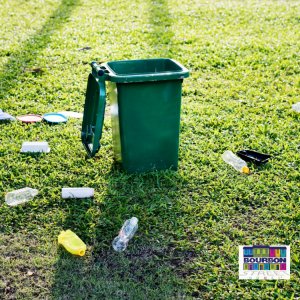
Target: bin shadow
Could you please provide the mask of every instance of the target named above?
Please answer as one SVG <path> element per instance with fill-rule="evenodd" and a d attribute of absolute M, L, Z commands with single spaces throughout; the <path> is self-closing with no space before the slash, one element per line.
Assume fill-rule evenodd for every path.
<path fill-rule="evenodd" d="M 52 299 L 167 299 L 184 297 L 183 287 L 177 273 L 180 268 L 186 261 L 186 255 L 177 251 L 173 245 L 176 231 L 184 230 L 177 221 L 180 211 L 180 198 L 185 180 L 175 171 L 162 171 L 143 174 L 127 174 L 120 170 L 119 164 L 114 163 L 109 171 L 105 176 L 106 185 L 104 191 L 98 186 L 94 186 L 98 193 L 93 200 L 73 201 L 67 201 L 63 206 L 67 213 L 61 225 L 62 229 L 73 229 L 88 246 L 85 257 L 73 257 L 60 247 L 58 251 L 58 259 L 55 265 L 55 273 L 52 288 Z M 149 1 L 149 21 L 152 27 L 149 37 L 149 43 L 155 55 L 171 57 L 173 52 L 176 56 L 173 42 L 172 21 L 166 0 Z M 139 229 L 124 253 L 115 253 L 110 244 L 117 234 L 125 220 L 133 216 L 139 218 Z"/>
<path fill-rule="evenodd" d="M 26 72 L 26 70 L 32 66 L 42 51 L 51 41 L 51 37 L 55 31 L 59 30 L 67 21 L 72 12 L 79 3 L 79 0 L 62 0 L 59 6 L 54 11 L 44 24 L 42 28 L 32 36 L 30 36 L 24 44 L 14 53 L 7 53 L 10 57 L 8 61 L 4 66 L 0 74 L 0 98 L 6 99 L 6 94 L 12 89 L 17 89 L 16 83 L 20 84 L 22 78 Z M 15 102 L 10 103 L 10 108 L 19 106 L 19 103 Z M 41 72 L 37 72 L 39 76 L 43 76 L 43 71 L 41 68 Z"/>
<path fill-rule="evenodd" d="M 154 56 L 172 58 L 174 52 L 174 56 L 176 56 L 176 51 L 174 42 L 174 38 L 175 34 L 172 30 L 172 17 L 169 11 L 168 4 L 168 0 L 151 0 L 149 3 L 149 22 L 152 28 L 149 37 L 149 43 L 154 54 Z"/>
<path fill-rule="evenodd" d="M 179 253 L 172 247 L 173 233 L 182 229 L 176 220 L 180 210 L 180 187 L 183 183 L 183 179 L 175 171 L 156 172 L 140 175 L 129 175 L 119 171 L 113 167 L 106 176 L 107 187 L 101 197 L 80 201 L 66 201 L 65 208 L 68 212 L 67 217 L 63 222 L 62 228 L 74 230 L 88 246 L 86 256 L 80 258 L 69 255 L 64 249 L 59 248 L 59 257 L 55 265 L 56 272 L 52 288 L 52 299 L 168 299 L 183 296 L 182 287 L 180 281 L 176 276 L 181 257 L 184 264 L 184 253 Z M 122 253 L 117 253 L 112 249 L 111 242 L 120 229 L 124 221 L 135 215 L 139 220 L 139 228 L 134 238 L 130 241 L 127 249 Z"/>

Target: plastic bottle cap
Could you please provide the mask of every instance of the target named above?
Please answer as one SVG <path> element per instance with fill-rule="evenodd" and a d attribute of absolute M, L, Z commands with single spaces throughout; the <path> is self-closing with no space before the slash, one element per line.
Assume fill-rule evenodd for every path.
<path fill-rule="evenodd" d="M 242 173 L 246 174 L 250 174 L 250 169 L 246 166 L 245 165 L 242 169 Z"/>

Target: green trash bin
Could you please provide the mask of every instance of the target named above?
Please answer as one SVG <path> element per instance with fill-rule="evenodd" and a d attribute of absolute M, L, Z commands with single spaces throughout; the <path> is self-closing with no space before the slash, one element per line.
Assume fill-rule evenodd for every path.
<path fill-rule="evenodd" d="M 111 108 L 112 127 L 113 137 L 113 146 L 115 158 L 127 172 L 132 173 L 156 170 L 172 169 L 176 170 L 178 166 L 179 132 L 182 83 L 184 78 L 189 76 L 188 70 L 177 62 L 171 59 L 146 59 L 138 60 L 113 61 L 99 65 L 95 62 L 91 63 L 92 71 L 88 79 L 81 136 L 83 144 L 91 158 L 99 151 L 106 103 L 106 88 L 105 81 L 109 82 L 107 87 Z"/>

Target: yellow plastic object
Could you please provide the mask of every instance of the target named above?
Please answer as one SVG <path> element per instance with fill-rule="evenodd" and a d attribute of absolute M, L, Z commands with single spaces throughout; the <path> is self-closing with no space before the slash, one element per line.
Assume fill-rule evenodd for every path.
<path fill-rule="evenodd" d="M 242 173 L 246 174 L 250 174 L 250 169 L 246 166 L 245 165 L 242 169 Z"/>
<path fill-rule="evenodd" d="M 65 249 L 72 254 L 82 256 L 85 256 L 86 246 L 83 242 L 75 233 L 70 230 L 66 230 L 61 232 L 58 237 L 58 243 L 64 246 Z"/>

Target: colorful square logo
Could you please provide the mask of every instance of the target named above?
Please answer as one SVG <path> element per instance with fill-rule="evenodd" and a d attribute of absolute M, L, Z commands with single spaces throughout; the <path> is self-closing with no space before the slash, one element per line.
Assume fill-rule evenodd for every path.
<path fill-rule="evenodd" d="M 284 245 L 275 245 L 271 246 L 261 245 L 255 245 L 253 246 L 239 246 L 239 279 L 258 279 L 265 280 L 290 279 L 290 246 Z"/>

